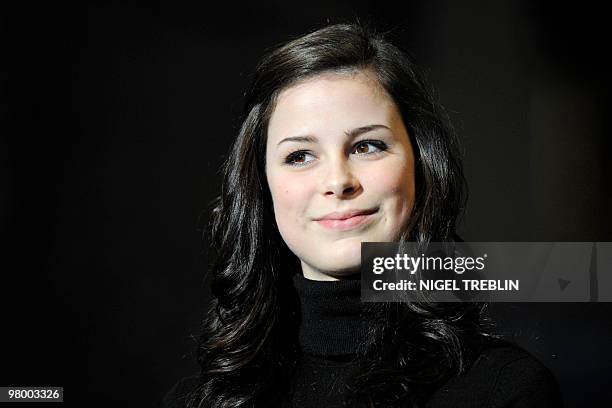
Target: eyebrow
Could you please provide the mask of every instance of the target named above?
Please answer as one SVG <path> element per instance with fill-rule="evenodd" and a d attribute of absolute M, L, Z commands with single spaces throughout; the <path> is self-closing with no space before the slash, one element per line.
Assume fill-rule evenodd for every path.
<path fill-rule="evenodd" d="M 345 135 L 351 139 L 355 138 L 360 135 L 371 131 L 377 129 L 382 128 L 390 130 L 390 127 L 380 124 L 374 124 L 365 126 L 353 129 L 349 131 L 344 131 Z M 289 141 L 298 142 L 306 142 L 315 143 L 319 140 L 315 136 L 309 135 L 303 135 L 299 136 L 293 136 L 282 139 L 277 145 L 277 146 L 285 142 L 291 142 Z"/>

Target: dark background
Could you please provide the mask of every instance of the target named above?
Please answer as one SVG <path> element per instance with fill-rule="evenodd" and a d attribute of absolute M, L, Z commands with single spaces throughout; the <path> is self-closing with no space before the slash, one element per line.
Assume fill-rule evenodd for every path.
<path fill-rule="evenodd" d="M 464 240 L 480 241 L 611 241 L 612 214 L 609 121 L 602 120 L 609 107 L 607 13 L 587 2 L 574 3 L 514 1 L 455 2 L 451 1 L 402 2 L 402 6 L 379 1 L 231 3 L 179 2 L 90 2 L 2 5 L 1 48 L 2 89 L 0 154 L 1 324 L 0 385 L 52 385 L 65 387 L 66 406 L 102 407 L 114 403 L 151 407 L 178 378 L 197 371 L 192 353 L 206 301 L 206 245 L 199 230 L 219 185 L 219 166 L 239 125 L 242 95 L 255 64 L 267 48 L 329 22 L 370 21 L 383 30 L 392 30 L 391 40 L 408 50 L 428 73 L 465 143 L 465 165 L 471 196 L 461 230 Z M 603 406 L 611 401 L 612 303 L 493 305 L 501 331 L 511 336 L 550 367 L 560 382 L 568 406 Z"/>

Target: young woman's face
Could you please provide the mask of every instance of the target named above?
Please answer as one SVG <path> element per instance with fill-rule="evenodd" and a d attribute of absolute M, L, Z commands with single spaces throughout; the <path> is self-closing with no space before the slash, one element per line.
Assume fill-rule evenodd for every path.
<path fill-rule="evenodd" d="M 351 74 L 323 74 L 283 90 L 280 94 L 270 120 L 266 150 L 266 174 L 274 205 L 275 218 L 281 235 L 291 251 L 300 259 L 304 277 L 315 280 L 335 280 L 360 271 L 360 242 L 384 242 L 397 240 L 408 222 L 414 203 L 415 190 L 413 150 L 406 129 L 396 105 L 369 73 L 358 72 Z"/>

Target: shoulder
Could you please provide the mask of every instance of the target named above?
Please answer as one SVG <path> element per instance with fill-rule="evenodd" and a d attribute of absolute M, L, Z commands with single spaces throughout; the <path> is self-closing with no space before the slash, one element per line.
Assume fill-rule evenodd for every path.
<path fill-rule="evenodd" d="M 190 377 L 186 377 L 178 381 L 165 395 L 161 401 L 160 406 L 162 408 L 182 408 L 186 407 L 186 399 L 189 393 L 195 389 L 199 381 L 199 376 L 192 376 Z"/>
<path fill-rule="evenodd" d="M 558 385 L 553 375 L 544 365 L 528 352 L 517 346 L 506 343 L 484 348 L 471 367 L 462 374 L 450 379 L 446 384 L 436 391 L 430 400 L 428 406 L 432 408 L 439 407 L 515 407 L 559 407 L 563 406 Z"/>

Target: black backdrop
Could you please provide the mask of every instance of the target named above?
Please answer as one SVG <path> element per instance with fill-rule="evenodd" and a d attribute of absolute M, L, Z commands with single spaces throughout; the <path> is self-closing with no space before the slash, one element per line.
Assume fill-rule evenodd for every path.
<path fill-rule="evenodd" d="M 522 1 L 466 2 L 441 1 L 389 3 L 380 1 L 232 3 L 119 1 L 2 5 L 2 88 L 0 156 L 0 202 L 2 302 L 0 385 L 64 385 L 66 406 L 102 407 L 112 403 L 152 406 L 178 378 L 196 371 L 193 353 L 199 322 L 208 298 L 204 274 L 206 267 L 206 244 L 199 230 L 219 185 L 218 168 L 239 124 L 242 96 L 251 71 L 266 48 L 329 22 L 368 20 L 384 30 L 394 29 L 391 38 L 408 50 L 428 72 L 464 141 L 470 200 L 461 229 L 463 239 L 477 241 L 611 241 L 610 147 L 609 122 L 603 120 L 609 104 L 605 13 L 584 2 L 571 5 Z M 612 304 L 594 304 L 518 304 L 493 306 L 501 329 L 546 363 L 557 376 L 569 406 L 603 405 L 611 400 Z"/>

